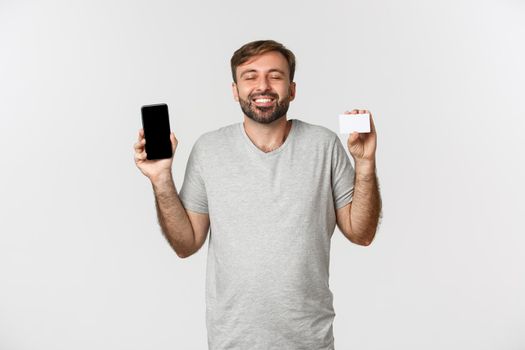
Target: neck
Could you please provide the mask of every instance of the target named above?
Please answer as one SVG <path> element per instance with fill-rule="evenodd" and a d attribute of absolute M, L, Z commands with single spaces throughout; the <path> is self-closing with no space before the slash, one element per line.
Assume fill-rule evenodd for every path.
<path fill-rule="evenodd" d="M 269 124 L 264 124 L 258 123 L 245 116 L 243 124 L 245 130 L 252 143 L 264 152 L 270 152 L 280 147 L 285 141 L 291 129 L 292 124 L 292 120 L 287 120 L 285 116 Z"/>

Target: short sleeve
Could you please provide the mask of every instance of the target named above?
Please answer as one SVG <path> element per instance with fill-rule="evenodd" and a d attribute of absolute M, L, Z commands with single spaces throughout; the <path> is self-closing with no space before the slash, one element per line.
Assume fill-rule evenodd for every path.
<path fill-rule="evenodd" d="M 341 141 L 337 135 L 335 136 L 334 144 L 332 148 L 331 169 L 331 175 L 332 189 L 335 209 L 338 209 L 350 203 L 353 197 L 354 183 L 355 172 L 345 149 Z"/>
<path fill-rule="evenodd" d="M 186 167 L 183 184 L 179 193 L 179 197 L 185 209 L 201 213 L 208 213 L 208 203 L 206 190 L 202 175 L 199 153 L 199 144 L 197 140 L 190 153 Z"/>

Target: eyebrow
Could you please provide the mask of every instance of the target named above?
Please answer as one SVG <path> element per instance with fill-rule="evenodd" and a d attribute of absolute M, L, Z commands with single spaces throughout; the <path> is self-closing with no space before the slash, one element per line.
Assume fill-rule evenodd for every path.
<path fill-rule="evenodd" d="M 275 69 L 270 69 L 268 72 L 270 73 L 275 72 L 282 73 L 280 74 L 285 75 L 285 72 L 279 69 L 277 69 L 273 68 Z M 254 69 L 248 69 L 250 70 L 245 70 L 247 71 L 242 72 L 240 76 L 242 77 L 244 74 L 252 72 L 258 72 Z"/>

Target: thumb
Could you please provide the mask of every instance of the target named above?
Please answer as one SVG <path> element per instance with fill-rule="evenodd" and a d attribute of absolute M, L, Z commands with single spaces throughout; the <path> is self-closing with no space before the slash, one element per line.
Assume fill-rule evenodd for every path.
<path fill-rule="evenodd" d="M 359 137 L 359 133 L 357 132 L 352 132 L 349 137 L 348 140 L 348 144 L 351 146 L 353 146 L 358 143 Z"/>
<path fill-rule="evenodd" d="M 170 133 L 170 138 L 172 146 L 172 150 L 174 154 L 177 147 L 178 142 L 173 132 Z"/>

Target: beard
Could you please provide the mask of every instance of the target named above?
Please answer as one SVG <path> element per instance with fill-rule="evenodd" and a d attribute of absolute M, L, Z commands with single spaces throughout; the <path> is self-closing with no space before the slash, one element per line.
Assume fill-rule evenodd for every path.
<path fill-rule="evenodd" d="M 259 95 L 270 96 L 275 99 L 275 103 L 273 106 L 265 107 L 258 107 L 253 103 L 253 99 L 257 95 L 249 95 L 247 101 L 239 97 L 240 106 L 245 115 L 249 118 L 256 122 L 264 124 L 269 124 L 277 120 L 286 115 L 289 107 L 290 100 L 289 95 L 284 98 L 280 100 L 278 95 L 274 93 L 266 93 L 262 94 L 256 94 Z"/>

